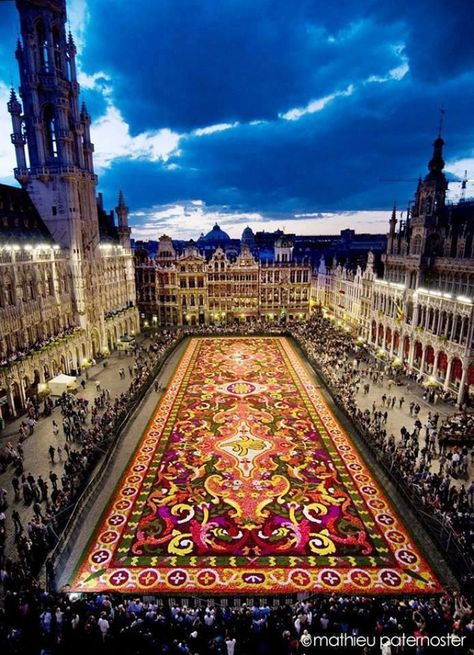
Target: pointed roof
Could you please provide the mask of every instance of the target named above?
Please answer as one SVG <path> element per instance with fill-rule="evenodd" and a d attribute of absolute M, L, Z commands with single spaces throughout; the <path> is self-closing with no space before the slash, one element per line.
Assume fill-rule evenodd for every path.
<path fill-rule="evenodd" d="M 19 101 L 15 91 L 13 87 L 12 87 L 10 91 L 10 96 L 8 104 L 7 103 L 8 111 L 12 114 L 20 114 L 21 112 L 21 105 Z"/>
<path fill-rule="evenodd" d="M 445 163 L 443 157 L 443 151 L 444 141 L 441 136 L 438 136 L 433 144 L 433 154 L 432 158 L 429 162 L 428 167 L 430 171 L 430 174 L 445 175 L 442 173 Z"/>
<path fill-rule="evenodd" d="M 119 191 L 118 200 L 118 204 L 116 209 L 119 210 L 124 210 L 128 211 L 128 207 L 126 205 L 123 192 L 122 190 Z"/>

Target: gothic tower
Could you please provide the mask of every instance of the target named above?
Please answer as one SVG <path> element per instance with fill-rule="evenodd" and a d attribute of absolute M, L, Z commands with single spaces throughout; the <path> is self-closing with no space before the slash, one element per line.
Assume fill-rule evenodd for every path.
<path fill-rule="evenodd" d="M 130 248 L 130 239 L 131 229 L 128 224 L 128 218 L 129 210 L 125 203 L 124 196 L 122 191 L 120 191 L 118 200 L 118 204 L 115 209 L 118 219 L 118 229 L 119 241 L 123 248 Z"/>
<path fill-rule="evenodd" d="M 13 91 L 8 107 L 13 123 L 12 141 L 16 149 L 17 167 L 14 175 L 28 193 L 56 242 L 63 248 L 69 249 L 72 265 L 72 280 L 77 308 L 80 315 L 84 313 L 84 297 L 90 263 L 97 255 L 99 240 L 99 225 L 96 198 L 97 179 L 93 171 L 93 146 L 90 140 L 90 118 L 84 103 L 79 110 L 79 87 L 76 76 L 76 50 L 71 33 L 66 37 L 66 15 L 65 0 L 16 0 L 20 18 L 21 36 L 16 51 L 20 75 L 20 93 L 22 108 Z"/>
<path fill-rule="evenodd" d="M 410 254 L 429 258 L 437 255 L 441 246 L 441 228 L 443 228 L 446 214 L 445 210 L 446 194 L 448 184 L 444 172 L 443 148 L 444 142 L 440 134 L 433 143 L 433 155 L 428 165 L 429 171 L 423 180 L 419 182 L 411 212 L 410 223 L 411 230 L 410 239 Z"/>

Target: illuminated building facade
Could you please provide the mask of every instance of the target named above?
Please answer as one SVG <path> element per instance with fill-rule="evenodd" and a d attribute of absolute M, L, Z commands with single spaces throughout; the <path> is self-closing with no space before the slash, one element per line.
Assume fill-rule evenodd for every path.
<path fill-rule="evenodd" d="M 275 242 L 274 257 L 271 261 L 260 262 L 251 252 L 247 244 L 243 244 L 238 255 L 234 258 L 229 257 L 221 246 L 217 246 L 208 260 L 202 253 L 197 244 L 191 241 L 181 254 L 177 253 L 169 236 L 161 236 L 156 257 L 152 258 L 144 249 L 136 251 L 136 277 L 139 309 L 144 327 L 184 325 L 209 325 L 236 322 L 250 322 L 262 319 L 269 321 L 278 320 L 302 320 L 309 316 L 311 296 L 311 268 L 310 263 L 293 261 L 293 244 L 283 237 Z"/>
<path fill-rule="evenodd" d="M 452 205 L 446 202 L 447 181 L 444 173 L 443 140 L 440 135 L 435 141 L 433 155 L 428 165 L 429 173 L 419 182 L 414 201 L 406 219 L 398 221 L 394 210 L 390 220 L 386 252 L 383 256 L 384 276 L 379 278 L 373 273 L 373 260 L 369 259 L 365 272 L 350 273 L 338 267 L 326 272 L 323 264 L 314 280 L 313 293 L 314 299 L 340 320 L 356 326 L 362 337 L 386 358 L 422 375 L 426 383 L 441 391 L 451 392 L 460 406 L 474 391 L 474 202 L 465 200 Z"/>
<path fill-rule="evenodd" d="M 12 143 L 15 149 L 17 164 L 14 173 L 22 188 L 0 185 L 0 407 L 4 418 L 21 412 L 29 396 L 37 395 L 39 387 L 58 373 L 78 372 L 81 367 L 87 367 L 92 359 L 113 349 L 121 337 L 139 329 L 127 208 L 122 193 L 116 208 L 117 226 L 112 214 L 106 214 L 96 193 L 97 179 L 93 167 L 93 145 L 90 139 L 90 118 L 85 105 L 79 106 L 79 87 L 76 77 L 76 49 L 71 34 L 65 35 L 66 18 L 65 0 L 17 0 L 22 35 L 16 50 L 20 74 L 20 102 L 12 88 L 8 109 L 12 122 Z"/>

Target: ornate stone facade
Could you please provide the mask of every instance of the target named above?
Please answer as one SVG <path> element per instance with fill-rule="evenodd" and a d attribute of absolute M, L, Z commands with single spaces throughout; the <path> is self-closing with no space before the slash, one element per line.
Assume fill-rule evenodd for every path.
<path fill-rule="evenodd" d="M 363 338 L 383 355 L 410 370 L 419 371 L 427 383 L 452 393 L 460 405 L 474 392 L 474 202 L 464 201 L 452 206 L 446 203 L 447 181 L 443 171 L 443 140 L 439 136 L 434 143 L 434 149 L 427 176 L 419 182 L 414 201 L 406 219 L 398 222 L 395 209 L 390 219 L 386 253 L 383 257 L 385 276 L 381 279 L 374 275 L 371 260 L 363 273 L 352 274 L 338 267 L 328 272 L 322 267 L 315 281 L 314 296 L 318 303 L 326 307 L 337 317 L 356 327 Z M 355 303 L 352 298 L 361 298 Z"/>
<path fill-rule="evenodd" d="M 11 137 L 17 160 L 15 175 L 22 189 L 0 185 L 0 406 L 3 417 L 20 413 L 28 396 L 38 393 L 38 383 L 44 383 L 59 372 L 69 373 L 89 364 L 91 359 L 114 348 L 121 336 L 135 332 L 139 329 L 132 255 L 129 242 L 128 209 L 121 193 L 116 210 L 118 226 L 111 214 L 106 213 L 96 195 L 97 179 L 93 169 L 93 145 L 90 139 L 90 117 L 84 104 L 79 109 L 79 86 L 77 82 L 75 61 L 76 49 L 71 34 L 67 37 L 65 32 L 66 12 L 64 0 L 16 0 L 22 29 L 16 52 L 20 73 L 21 104 L 13 90 L 8 104 L 13 130 Z"/>
<path fill-rule="evenodd" d="M 310 311 L 311 267 L 309 263 L 293 261 L 291 243 L 286 240 L 277 240 L 273 261 L 261 262 L 251 254 L 248 245 L 243 244 L 237 258 L 231 258 L 218 246 L 208 260 L 191 241 L 180 256 L 177 253 L 169 236 L 161 236 L 156 258 L 150 258 L 146 251 L 142 250 L 136 252 L 136 274 L 139 308 L 144 326 L 199 325 L 223 324 L 236 321 L 272 320 L 289 318 L 299 320 L 307 317 Z"/>

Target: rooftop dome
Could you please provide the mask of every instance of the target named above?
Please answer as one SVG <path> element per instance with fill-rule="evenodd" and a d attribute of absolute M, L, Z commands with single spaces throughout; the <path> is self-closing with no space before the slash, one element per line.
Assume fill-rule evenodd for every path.
<path fill-rule="evenodd" d="M 221 229 L 217 222 L 212 229 L 205 235 L 200 237 L 198 241 L 203 241 L 207 242 L 216 243 L 226 242 L 231 240 L 229 235 Z"/>

